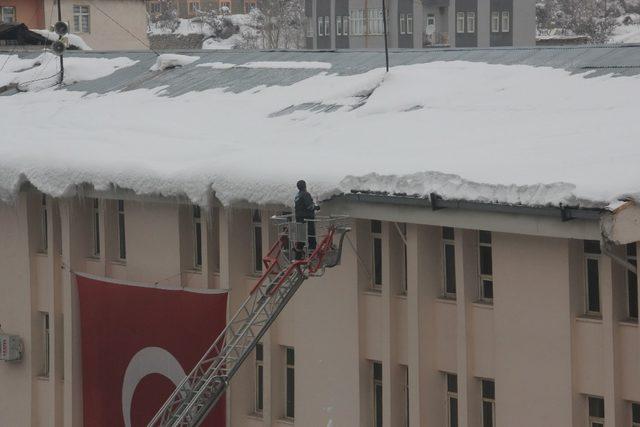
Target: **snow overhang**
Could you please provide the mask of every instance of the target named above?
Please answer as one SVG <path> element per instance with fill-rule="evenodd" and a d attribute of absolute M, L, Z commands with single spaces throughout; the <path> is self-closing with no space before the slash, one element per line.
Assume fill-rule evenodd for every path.
<path fill-rule="evenodd" d="M 615 245 L 622 245 L 634 242 L 640 241 L 640 207 L 634 202 L 629 200 L 623 202 L 610 205 L 609 209 L 603 213 L 601 221 L 601 229 L 604 240 Z"/>

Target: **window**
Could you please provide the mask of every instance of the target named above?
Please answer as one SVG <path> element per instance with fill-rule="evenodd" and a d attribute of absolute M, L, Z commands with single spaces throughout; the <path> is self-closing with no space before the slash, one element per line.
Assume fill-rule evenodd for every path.
<path fill-rule="evenodd" d="M 640 427 L 640 404 L 638 403 L 631 403 L 632 421 L 632 427 Z"/>
<path fill-rule="evenodd" d="M 100 220 L 99 199 L 94 198 L 92 202 L 91 226 L 92 236 L 92 256 L 96 257 L 100 257 Z"/>
<path fill-rule="evenodd" d="M 479 261 L 480 283 L 479 297 L 482 301 L 493 302 L 493 287 L 492 264 L 492 260 L 491 233 L 487 231 L 479 231 L 478 235 L 479 241 Z"/>
<path fill-rule="evenodd" d="M 264 405 L 264 374 L 263 351 L 263 346 L 261 343 L 257 343 L 255 349 L 255 372 L 256 376 L 255 383 L 255 413 L 262 413 Z"/>
<path fill-rule="evenodd" d="M 188 10 L 189 14 L 197 14 L 200 9 L 200 3 L 198 2 L 189 2 L 188 5 Z"/>
<path fill-rule="evenodd" d="M 408 366 L 404 365 L 400 366 L 403 378 L 402 379 L 403 383 L 402 386 L 404 406 L 403 411 L 403 420 L 402 427 L 409 427 L 409 375 Z"/>
<path fill-rule="evenodd" d="M 413 17 L 411 13 L 410 13 L 406 15 L 407 33 L 408 34 L 413 34 Z"/>
<path fill-rule="evenodd" d="M 373 394 L 373 422 L 374 427 L 382 427 L 383 423 L 382 414 L 383 409 L 382 368 L 382 364 L 379 362 L 373 362 L 372 364 Z"/>
<path fill-rule="evenodd" d="M 510 30 L 510 12 L 508 11 L 502 11 L 501 18 L 502 16 L 502 32 L 509 32 Z"/>
<path fill-rule="evenodd" d="M 443 251 L 443 267 L 444 289 L 444 296 L 447 297 L 455 298 L 456 294 L 456 284 L 455 261 L 455 252 L 454 229 L 450 227 L 442 227 Z"/>
<path fill-rule="evenodd" d="M 318 17 L 318 23 L 317 27 L 318 31 L 318 36 L 323 36 L 324 26 L 324 17 Z"/>
<path fill-rule="evenodd" d="M 50 369 L 50 332 L 49 313 L 45 312 L 40 312 L 41 331 L 42 347 L 41 359 L 39 376 L 44 377 L 49 377 Z"/>
<path fill-rule="evenodd" d="M 90 11 L 89 6 L 85 5 L 74 5 L 73 8 L 74 30 L 77 33 L 90 33 Z"/>
<path fill-rule="evenodd" d="M 343 35 L 345 36 L 349 35 L 349 18 L 348 16 L 344 16 L 342 17 L 343 31 Z"/>
<path fill-rule="evenodd" d="M 490 380 L 482 380 L 482 411 L 483 427 L 494 427 L 495 423 L 495 386 L 494 381 Z"/>
<path fill-rule="evenodd" d="M 457 375 L 448 373 L 445 374 L 446 380 L 446 387 L 447 391 L 446 396 L 447 424 L 448 427 L 458 427 L 458 396 L 457 379 Z"/>
<path fill-rule="evenodd" d="M 604 399 L 599 397 L 588 396 L 588 407 L 589 423 L 589 427 L 604 427 L 605 412 Z"/>
<path fill-rule="evenodd" d="M 324 21 L 324 34 L 325 36 L 329 36 L 331 35 L 330 28 L 330 18 L 327 16 L 325 16 Z"/>
<path fill-rule="evenodd" d="M 475 31 L 475 22 L 476 16 L 475 12 L 467 12 L 467 33 L 474 33 Z"/>
<path fill-rule="evenodd" d="M 401 251 L 402 261 L 402 265 L 400 281 L 400 292 L 403 296 L 407 294 L 408 286 L 408 265 L 407 246 L 405 242 L 407 241 L 407 230 L 406 223 L 402 223 L 400 224 L 396 223 L 397 229 L 401 236 L 402 252 Z"/>
<path fill-rule="evenodd" d="M 16 20 L 16 8 L 11 6 L 6 6 L 1 8 L 1 22 L 6 23 L 14 23 Z"/>
<path fill-rule="evenodd" d="M 261 214 L 259 210 L 252 210 L 252 222 L 251 226 L 252 230 L 252 237 L 253 269 L 253 273 L 258 274 L 262 272 L 262 225 Z"/>
<path fill-rule="evenodd" d="M 294 368 L 295 356 L 294 349 L 287 346 L 286 351 L 286 358 L 285 399 L 285 417 L 293 419 L 294 417 L 294 411 L 295 405 L 294 399 L 295 395 L 294 391 L 295 381 L 295 366 Z"/>
<path fill-rule="evenodd" d="M 350 10 L 350 27 L 352 35 L 364 35 L 364 11 L 361 9 L 357 10 Z"/>
<path fill-rule="evenodd" d="M 586 305 L 586 314 L 599 315 L 600 313 L 599 273 L 599 262 L 600 246 L 598 241 L 585 240 L 584 243 L 585 265 Z"/>
<path fill-rule="evenodd" d="M 124 260 L 126 259 L 126 242 L 125 225 L 125 221 L 124 200 L 117 200 L 117 210 L 118 230 L 118 234 L 119 250 L 118 255 L 119 259 Z"/>
<path fill-rule="evenodd" d="M 496 33 L 500 32 L 500 12 L 496 11 L 491 12 L 491 32 Z"/>
<path fill-rule="evenodd" d="M 632 319 L 638 319 L 638 292 L 637 275 L 633 271 L 629 270 L 627 271 L 628 309 L 628 316 Z M 636 243 L 629 243 L 626 247 L 628 262 L 636 266 L 637 268 L 637 247 Z"/>
<path fill-rule="evenodd" d="M 194 244 L 194 269 L 201 269 L 202 265 L 202 232 L 201 211 L 200 206 L 196 205 L 192 207 L 192 212 L 193 228 L 194 236 L 193 240 Z"/>
<path fill-rule="evenodd" d="M 340 36 L 341 34 L 342 36 L 342 17 L 338 16 L 337 18 L 336 16 L 336 35 Z"/>
<path fill-rule="evenodd" d="M 406 35 L 406 23 L 405 14 L 401 14 L 399 15 L 400 23 L 400 34 L 404 35 L 405 33 Z"/>
<path fill-rule="evenodd" d="M 380 35 L 384 34 L 384 30 L 382 9 L 367 9 L 367 34 L 372 35 Z"/>
<path fill-rule="evenodd" d="M 40 243 L 39 252 L 44 253 L 48 253 L 48 219 L 47 198 L 45 194 L 41 194 L 40 217 L 40 224 L 41 228 Z"/>
<path fill-rule="evenodd" d="M 371 220 L 372 252 L 373 261 L 372 259 L 373 271 L 373 280 L 372 287 L 376 290 L 380 290 L 382 285 L 382 226 L 380 221 Z"/>
<path fill-rule="evenodd" d="M 456 32 L 459 33 L 464 33 L 465 31 L 465 13 L 463 12 L 457 12 L 456 15 Z"/>
<path fill-rule="evenodd" d="M 257 7 L 256 2 L 245 2 L 244 5 L 245 14 L 247 14 L 249 13 Z"/>

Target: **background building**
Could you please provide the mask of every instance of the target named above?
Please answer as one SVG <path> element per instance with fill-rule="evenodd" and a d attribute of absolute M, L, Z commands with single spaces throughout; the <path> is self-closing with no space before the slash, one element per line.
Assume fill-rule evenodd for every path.
<path fill-rule="evenodd" d="M 388 23 L 388 42 L 390 48 L 414 48 L 446 46 L 462 47 L 535 46 L 536 31 L 535 0 L 427 0 L 420 2 L 401 0 L 392 0 L 387 3 Z M 380 48 L 384 46 L 383 33 L 382 2 L 353 0 L 305 0 L 305 12 L 308 20 L 307 35 L 307 49 L 361 48 Z"/>
<path fill-rule="evenodd" d="M 44 17 L 43 0 L 3 0 L 0 4 L 0 22 L 5 23 L 13 23 L 18 22 L 26 24 L 30 28 L 43 28 L 44 22 Z"/>

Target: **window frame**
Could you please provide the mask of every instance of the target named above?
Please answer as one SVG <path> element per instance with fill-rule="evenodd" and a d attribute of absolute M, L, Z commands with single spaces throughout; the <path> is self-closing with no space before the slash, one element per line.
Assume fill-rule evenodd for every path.
<path fill-rule="evenodd" d="M 46 194 L 42 194 L 40 200 L 40 240 L 39 245 L 38 252 L 42 254 L 47 254 L 49 247 L 49 238 L 48 233 L 49 227 L 48 222 L 49 218 L 48 211 L 48 199 Z"/>
<path fill-rule="evenodd" d="M 457 299 L 457 283 L 455 267 L 456 267 L 455 246 L 455 229 L 452 227 L 442 227 L 441 235 L 442 265 L 442 297 L 449 299 Z M 449 245 L 453 251 L 451 255 L 453 258 L 453 268 L 452 272 L 453 282 L 453 291 L 450 291 L 448 284 L 448 278 L 449 278 L 447 266 L 448 256 L 447 248 Z M 454 234 L 452 238 L 445 236 L 445 233 L 450 229 Z"/>
<path fill-rule="evenodd" d="M 98 198 L 94 198 L 92 201 L 91 216 L 91 225 L 92 243 L 92 247 L 91 256 L 95 258 L 100 258 L 101 254 L 101 250 L 100 247 L 101 243 L 100 228 L 100 202 Z"/>
<path fill-rule="evenodd" d="M 401 363 L 400 367 L 402 374 L 402 387 L 404 407 L 403 408 L 403 420 L 402 427 L 409 427 L 410 423 L 410 411 L 409 400 L 410 396 L 409 381 L 409 369 L 408 365 L 402 365 Z"/>
<path fill-rule="evenodd" d="M 457 427 L 458 425 L 457 413 L 458 405 L 458 395 L 457 374 L 445 372 L 444 375 L 445 379 L 446 403 L 446 422 L 447 427 Z M 456 420 L 454 425 L 451 417 L 452 410 L 451 405 L 452 400 L 455 400 L 456 404 L 455 412 L 456 416 Z M 450 379 L 455 380 L 455 389 L 452 389 Z"/>
<path fill-rule="evenodd" d="M 482 409 L 482 427 L 495 427 L 496 421 L 495 395 L 495 381 L 490 379 L 481 379 L 481 387 Z M 485 403 L 489 404 L 491 408 L 491 425 L 485 425 Z M 485 383 L 491 383 L 493 390 L 493 396 L 485 396 Z"/>
<path fill-rule="evenodd" d="M 16 8 L 15 6 L 1 6 L 0 9 L 0 22 L 4 23 L 11 24 L 16 22 L 17 13 Z M 7 14 L 5 14 L 5 10 L 11 10 L 11 13 Z M 7 20 L 5 16 L 10 16 L 12 20 Z"/>
<path fill-rule="evenodd" d="M 383 383 L 382 362 L 378 361 L 371 361 L 371 369 L 372 403 L 371 409 L 372 413 L 372 419 L 374 427 L 382 427 L 383 423 L 383 408 L 379 407 L 380 419 L 377 418 L 378 414 L 378 401 L 377 396 L 378 388 L 380 391 L 381 399 L 381 405 L 383 405 L 383 401 L 384 397 L 383 394 L 384 390 L 383 387 Z M 378 365 L 379 367 L 380 376 L 378 379 L 376 375 Z"/>
<path fill-rule="evenodd" d="M 505 33 L 509 33 L 511 30 L 511 25 L 510 12 L 508 11 L 502 11 L 501 14 L 501 32 Z M 506 26 L 505 23 L 505 17 L 506 19 Z"/>
<path fill-rule="evenodd" d="M 631 415 L 631 419 L 632 427 L 640 427 L 640 403 L 636 402 L 630 402 Z"/>
<path fill-rule="evenodd" d="M 466 12 L 466 32 L 470 34 L 472 34 L 476 32 L 476 13 L 472 11 L 468 11 L 470 12 Z"/>
<path fill-rule="evenodd" d="M 413 35 L 413 14 L 411 13 L 407 13 L 406 16 L 406 28 L 407 26 L 406 34 L 409 35 Z"/>
<path fill-rule="evenodd" d="M 478 272 L 479 276 L 478 289 L 479 300 L 483 302 L 493 304 L 494 282 L 493 273 L 492 275 L 493 267 L 492 235 L 490 231 L 478 230 L 477 238 L 478 240 Z M 491 265 L 491 274 L 482 273 L 483 260 L 482 247 L 489 248 L 489 253 Z M 485 281 L 491 282 L 491 297 L 487 297 L 485 294 Z M 482 241 L 482 233 L 488 233 L 489 239 L 488 243 Z"/>
<path fill-rule="evenodd" d="M 599 280 L 600 262 L 600 253 L 588 252 L 586 246 L 589 241 L 585 241 L 584 256 L 584 261 L 583 270 L 585 275 L 584 282 L 584 286 L 585 294 L 584 298 L 585 306 L 585 314 L 591 316 L 601 316 L 601 312 L 602 308 L 601 303 L 602 300 Z M 598 310 L 591 310 L 590 289 L 591 286 L 589 276 L 589 269 L 590 261 L 595 261 L 596 269 L 596 275 L 598 298 L 597 302 L 598 306 Z"/>
<path fill-rule="evenodd" d="M 336 30 L 336 34 L 337 36 L 341 36 L 342 34 L 342 17 L 340 16 L 336 16 L 336 22 L 335 26 Z"/>
<path fill-rule="evenodd" d="M 295 420 L 295 351 L 293 347 L 285 347 L 285 367 L 284 390 L 284 418 L 290 420 Z M 292 375 L 293 386 L 291 392 L 291 396 L 289 394 L 289 375 Z M 289 351 L 292 355 L 292 362 L 289 361 Z M 289 409 L 291 409 L 292 413 L 289 413 Z M 291 401 L 291 407 L 288 406 Z"/>
<path fill-rule="evenodd" d="M 124 204 L 124 200 L 120 199 L 116 201 L 117 221 L 117 227 L 118 249 L 118 260 L 122 261 L 126 261 L 126 220 Z"/>
<path fill-rule="evenodd" d="M 598 425 L 605 426 L 605 421 L 606 415 L 604 398 L 599 396 L 587 395 L 587 414 L 589 425 L 589 427 L 593 427 Z M 591 415 L 591 400 L 596 399 L 602 401 L 603 416 L 601 417 L 597 415 Z"/>
<path fill-rule="evenodd" d="M 74 32 L 78 33 L 91 34 L 91 10 L 89 5 L 79 4 L 73 4 L 72 8 L 74 23 Z M 84 25 L 83 17 L 86 17 L 86 29 Z"/>
<path fill-rule="evenodd" d="M 331 21 L 329 16 L 325 16 L 324 19 L 324 32 L 325 36 L 330 36 L 331 34 L 331 30 L 330 25 Z"/>
<path fill-rule="evenodd" d="M 627 299 L 627 310 L 628 318 L 633 320 L 638 321 L 639 310 L 638 297 L 638 283 L 637 274 L 628 269 L 626 275 L 627 287 L 626 285 Z M 627 261 L 631 264 L 638 266 L 637 257 L 637 243 L 633 242 L 626 245 L 626 253 Z M 633 251 L 629 250 L 633 247 Z M 632 293 L 632 287 L 634 290 Z M 635 293 L 635 295 L 631 294 Z"/>
<path fill-rule="evenodd" d="M 466 21 L 465 12 L 456 12 L 456 33 L 459 34 L 464 34 L 465 32 Z"/>
<path fill-rule="evenodd" d="M 499 33 L 500 31 L 501 18 L 500 11 L 492 11 L 491 14 L 491 32 L 494 33 Z"/>
<path fill-rule="evenodd" d="M 251 217 L 251 245 L 252 263 L 251 272 L 255 275 L 262 274 L 263 270 L 262 232 L 262 212 L 258 209 L 251 209 L 250 213 Z"/>
<path fill-rule="evenodd" d="M 324 24 L 323 22 L 324 18 L 323 16 L 319 16 L 318 18 L 317 16 L 317 35 L 318 37 L 322 37 L 325 35 L 323 34 L 324 28 Z"/>
<path fill-rule="evenodd" d="M 399 15 L 399 32 L 401 35 L 405 35 L 406 33 L 406 24 L 405 15 L 406 14 L 402 13 L 400 14 Z"/>
<path fill-rule="evenodd" d="M 39 321 L 41 322 L 42 340 L 42 345 L 41 364 L 38 376 L 42 378 L 49 378 L 50 374 L 50 316 L 49 312 L 43 311 L 39 311 Z"/>
<path fill-rule="evenodd" d="M 342 17 L 343 36 L 348 36 L 350 33 L 350 17 L 348 16 L 342 16 Z"/>
<path fill-rule="evenodd" d="M 372 220 L 370 222 L 371 247 L 372 271 L 372 275 L 370 289 L 376 292 L 381 292 L 383 284 L 383 271 L 382 267 L 383 259 L 383 250 L 382 221 Z M 379 225 L 379 231 L 375 231 L 374 228 L 377 230 Z M 379 255 L 379 262 L 376 260 Z"/>
<path fill-rule="evenodd" d="M 255 350 L 255 379 L 254 412 L 257 414 L 262 414 L 264 409 L 264 347 L 262 343 L 257 343 Z"/>
<path fill-rule="evenodd" d="M 196 270 L 201 270 L 203 265 L 202 237 L 202 211 L 199 205 L 192 205 L 191 214 L 192 212 L 193 238 L 193 268 Z"/>

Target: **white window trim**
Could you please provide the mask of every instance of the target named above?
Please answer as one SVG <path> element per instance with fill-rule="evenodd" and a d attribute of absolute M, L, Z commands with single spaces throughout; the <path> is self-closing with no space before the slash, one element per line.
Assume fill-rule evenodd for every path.
<path fill-rule="evenodd" d="M 0 9 L 0 22 L 5 23 L 15 23 L 16 19 L 17 11 L 15 6 L 1 6 Z M 11 20 L 6 20 L 5 16 L 11 16 Z M 5 15 L 5 10 L 11 10 L 11 13 L 8 13 Z"/>
<path fill-rule="evenodd" d="M 599 399 L 603 399 L 602 397 L 598 396 L 591 395 L 587 395 L 586 397 L 587 401 L 586 410 L 589 423 L 589 427 L 593 427 L 594 423 L 605 425 L 605 418 L 596 417 L 597 416 L 591 416 L 589 412 L 589 399 L 592 398 Z M 605 409 L 605 416 L 606 418 L 606 407 Z"/>
<path fill-rule="evenodd" d="M 400 29 L 399 31 L 401 35 L 405 35 L 406 33 L 406 25 L 405 14 L 400 14 L 399 17 Z"/>
<path fill-rule="evenodd" d="M 325 36 L 329 36 L 331 35 L 330 22 L 331 22 L 329 16 L 325 16 L 324 21 L 324 34 Z"/>
<path fill-rule="evenodd" d="M 461 34 L 465 33 L 465 25 L 466 21 L 465 16 L 465 12 L 457 12 L 456 15 L 456 33 Z"/>
<path fill-rule="evenodd" d="M 413 17 L 412 13 L 410 13 L 406 15 L 407 25 L 407 32 L 405 32 L 409 35 L 412 35 L 413 33 Z"/>
<path fill-rule="evenodd" d="M 79 4 L 74 4 L 72 9 L 73 13 L 74 21 L 74 33 L 80 33 L 91 34 L 91 10 L 89 5 Z M 83 28 L 83 24 L 82 19 L 83 15 L 87 17 L 87 28 Z M 75 22 L 77 16 L 78 26 Z M 76 7 L 80 10 L 76 13 Z"/>
<path fill-rule="evenodd" d="M 343 34 L 344 36 L 348 36 L 350 33 L 350 17 L 348 16 L 344 16 L 342 17 L 343 23 L 342 21 L 343 30 Z"/>
<path fill-rule="evenodd" d="M 492 11 L 491 14 L 491 32 L 494 33 L 499 33 L 500 31 L 500 24 L 501 20 L 500 13 L 499 11 Z"/>
<path fill-rule="evenodd" d="M 467 29 L 467 33 L 475 33 L 476 31 L 476 13 L 474 12 L 468 12 L 466 13 L 466 17 L 467 23 L 466 21 Z"/>
<path fill-rule="evenodd" d="M 336 30 L 336 34 L 337 36 L 341 36 L 342 34 L 342 18 L 341 16 L 337 16 L 336 18 L 336 22 L 335 26 Z"/>
<path fill-rule="evenodd" d="M 318 37 L 320 37 L 324 36 L 323 33 L 324 27 L 323 23 L 324 17 L 318 17 L 317 19 L 317 23 Z"/>
<path fill-rule="evenodd" d="M 501 14 L 501 21 L 502 33 L 506 33 L 510 32 L 510 12 L 508 11 L 502 11 Z M 506 19 L 506 25 L 505 22 L 505 17 Z"/>

